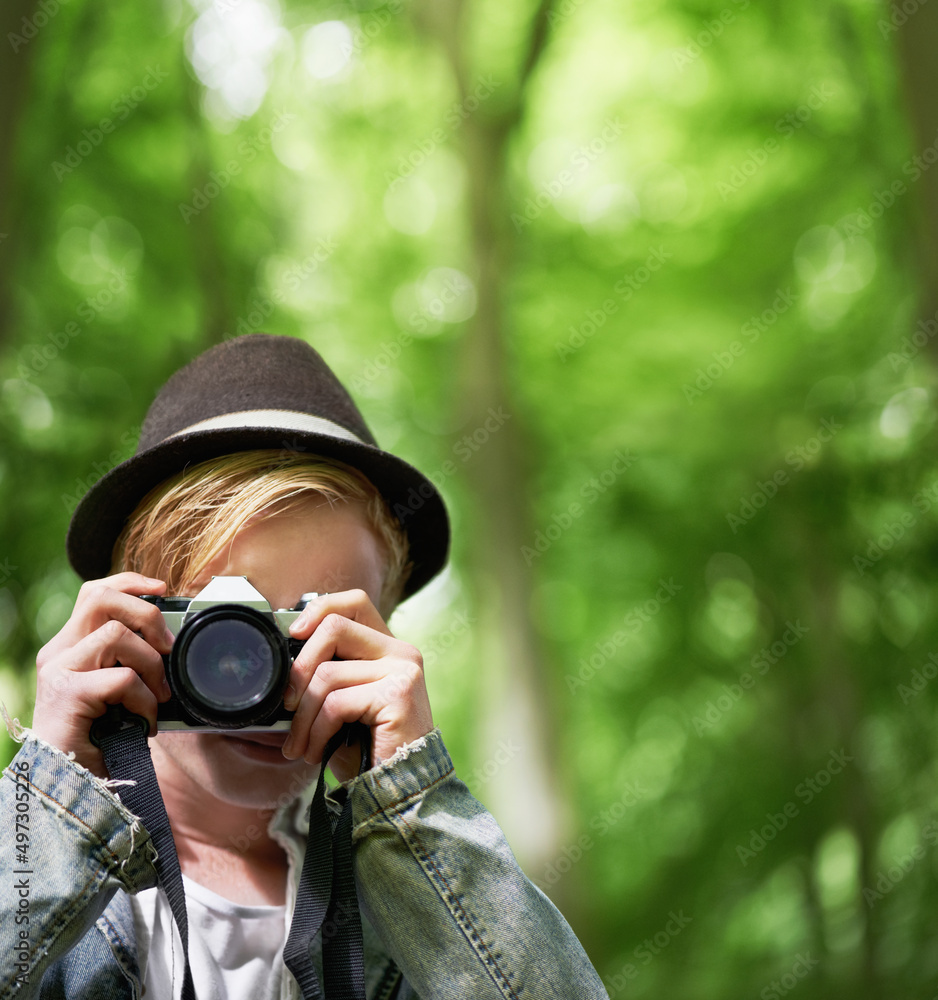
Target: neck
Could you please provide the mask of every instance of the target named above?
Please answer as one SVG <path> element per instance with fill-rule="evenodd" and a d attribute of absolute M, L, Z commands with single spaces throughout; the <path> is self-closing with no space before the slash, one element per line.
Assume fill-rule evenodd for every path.
<path fill-rule="evenodd" d="M 233 803 L 224 800 L 198 784 L 169 756 L 161 752 L 157 741 L 151 741 L 153 762 L 172 830 L 181 869 L 192 880 L 234 902 L 279 905 L 285 901 L 288 864 L 283 848 L 270 836 L 268 828 L 275 810 Z"/>

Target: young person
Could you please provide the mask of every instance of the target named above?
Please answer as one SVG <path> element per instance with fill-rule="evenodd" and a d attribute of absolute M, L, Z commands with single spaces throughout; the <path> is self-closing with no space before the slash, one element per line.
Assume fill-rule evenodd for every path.
<path fill-rule="evenodd" d="M 17 891 L 0 918 L 0 997 L 179 998 L 184 961 L 170 906 L 156 879 L 151 834 L 125 804 L 90 735 L 93 723 L 114 704 L 148 720 L 150 750 L 182 871 L 189 917 L 189 956 L 196 996 L 259 1000 L 300 997 L 299 986 L 281 961 L 305 848 L 310 794 L 328 741 L 348 722 L 368 727 L 371 768 L 358 775 L 355 746 L 341 748 L 329 762 L 351 807 L 355 887 L 363 912 L 365 988 L 368 997 L 599 998 L 607 995 L 578 942 L 556 909 L 522 874 L 495 822 L 458 779 L 432 718 L 419 651 L 393 637 L 385 622 L 397 602 L 423 586 L 445 564 L 449 530 L 442 501 L 428 479 L 378 447 L 353 402 L 317 353 L 297 339 L 250 334 L 210 349 L 171 378 L 150 407 L 136 456 L 104 476 L 78 505 L 69 531 L 68 558 L 85 581 L 70 619 L 37 657 L 37 696 L 32 728 L 16 732 L 23 745 L 0 782 L 5 813 L 20 818 L 25 837 L 0 839 L 3 867 Z M 143 595 L 193 597 L 214 577 L 244 577 L 273 608 L 293 608 L 304 595 L 316 593 L 288 630 L 302 645 L 292 664 L 283 704 L 294 713 L 289 732 L 158 732 L 157 711 L 170 697 L 163 664 L 175 641 L 160 610 Z"/>

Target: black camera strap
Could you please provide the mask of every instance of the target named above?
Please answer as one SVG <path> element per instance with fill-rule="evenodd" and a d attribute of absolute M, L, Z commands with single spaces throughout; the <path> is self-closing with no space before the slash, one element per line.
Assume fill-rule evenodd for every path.
<path fill-rule="evenodd" d="M 362 928 L 352 866 L 352 807 L 350 798 L 346 793 L 339 817 L 334 825 L 325 803 L 325 767 L 338 748 L 350 744 L 357 735 L 361 753 L 360 775 L 370 768 L 370 729 L 360 724 L 344 727 L 327 744 L 323 756 L 323 763 L 310 809 L 309 833 L 290 932 L 284 950 L 284 963 L 297 980 L 305 1000 L 319 1000 L 323 997 L 309 953 L 311 940 L 321 933 L 324 989 L 327 1000 L 365 1000 Z"/>
<path fill-rule="evenodd" d="M 310 827 L 290 932 L 284 950 L 284 962 L 299 984 L 305 1000 L 365 1000 L 362 930 L 351 859 L 352 807 L 347 795 L 334 825 L 325 801 L 325 766 L 337 750 L 358 738 L 361 749 L 361 774 L 370 767 L 370 732 L 364 725 L 344 726 L 327 744 L 310 811 Z M 182 1000 L 196 1000 L 188 957 L 188 926 L 184 888 L 171 827 L 154 770 L 147 741 L 147 721 L 111 706 L 106 716 L 95 723 L 91 740 L 100 747 L 111 779 L 134 782 L 119 789 L 122 802 L 143 821 L 158 855 L 155 865 L 159 882 L 167 897 L 180 934 L 185 962 Z M 324 994 L 310 956 L 311 942 L 321 932 Z"/>
<path fill-rule="evenodd" d="M 171 827 L 154 770 L 147 738 L 149 726 L 144 718 L 121 711 L 118 707 L 110 706 L 105 717 L 96 721 L 92 729 L 92 740 L 101 750 L 110 778 L 129 782 L 120 788 L 120 798 L 130 811 L 140 818 L 149 834 L 158 856 L 154 863 L 159 883 L 166 895 L 180 934 L 185 961 L 182 1000 L 196 1000 L 188 956 L 188 925 L 183 882 Z"/>

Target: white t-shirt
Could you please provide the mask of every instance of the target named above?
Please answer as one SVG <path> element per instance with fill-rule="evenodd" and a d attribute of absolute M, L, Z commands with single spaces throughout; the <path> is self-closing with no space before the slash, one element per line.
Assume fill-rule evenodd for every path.
<path fill-rule="evenodd" d="M 247 905 L 232 902 L 183 876 L 188 916 L 189 959 L 196 994 L 200 1000 L 280 1000 L 284 974 L 290 978 L 282 962 L 282 952 L 288 931 L 285 905 Z M 138 947 L 138 957 L 147 1000 L 181 1000 L 184 967 L 181 943 L 167 898 L 157 887 L 131 896 Z"/>

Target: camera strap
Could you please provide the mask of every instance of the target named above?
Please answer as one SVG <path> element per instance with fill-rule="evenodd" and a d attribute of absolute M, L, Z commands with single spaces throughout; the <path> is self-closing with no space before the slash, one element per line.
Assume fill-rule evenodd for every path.
<path fill-rule="evenodd" d="M 182 1000 L 196 1000 L 188 956 L 188 925 L 183 882 L 171 827 L 154 770 L 147 738 L 149 726 L 145 719 L 122 711 L 112 705 L 103 719 L 96 720 L 92 730 L 92 740 L 101 750 L 108 772 L 112 779 L 134 782 L 120 788 L 120 800 L 142 820 L 157 853 L 154 863 L 159 883 L 166 895 L 180 934 L 185 961 Z"/>
<path fill-rule="evenodd" d="M 370 730 L 361 724 L 343 727 L 327 744 L 310 812 L 309 833 L 290 932 L 284 950 L 284 963 L 297 980 L 305 1000 L 320 1000 L 323 996 L 309 953 L 311 941 L 321 932 L 324 989 L 327 1000 L 365 1000 L 362 928 L 352 866 L 352 807 L 350 798 L 346 793 L 340 814 L 334 824 L 325 803 L 325 767 L 336 750 L 358 738 L 361 754 L 360 775 L 370 768 Z"/>
<path fill-rule="evenodd" d="M 361 750 L 361 774 L 370 767 L 370 731 L 362 725 L 345 726 L 328 742 L 310 810 L 310 827 L 291 927 L 284 950 L 284 963 L 300 985 L 304 1000 L 365 1000 L 362 929 L 351 859 L 352 808 L 348 794 L 334 823 L 325 802 L 325 766 L 337 750 L 357 737 Z M 120 789 L 121 801 L 141 819 L 159 856 L 153 864 L 179 930 L 185 965 L 181 1000 L 196 1000 L 188 954 L 188 925 L 184 887 L 171 827 L 156 777 L 147 740 L 148 726 L 145 719 L 112 709 L 105 718 L 97 720 L 91 739 L 101 749 L 110 778 L 134 782 Z M 321 932 L 324 994 L 310 956 L 311 942 Z"/>

